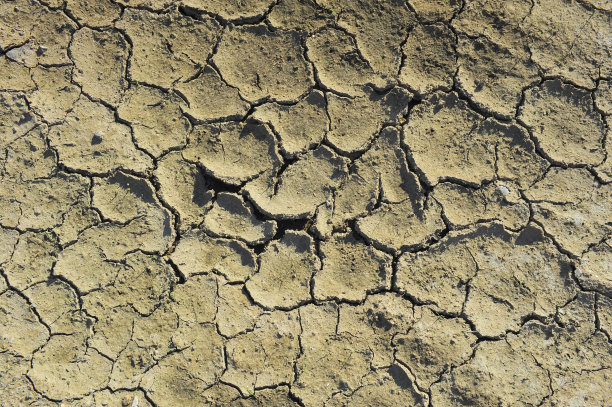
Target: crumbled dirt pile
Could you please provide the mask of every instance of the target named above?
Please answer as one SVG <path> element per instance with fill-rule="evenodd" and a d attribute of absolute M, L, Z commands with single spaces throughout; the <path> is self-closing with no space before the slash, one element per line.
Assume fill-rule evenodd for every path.
<path fill-rule="evenodd" d="M 421 406 L 425 407 L 612 406 L 612 0 L 4 0 L 0 2 L 0 406 L 130 407 L 197 406 Z"/>

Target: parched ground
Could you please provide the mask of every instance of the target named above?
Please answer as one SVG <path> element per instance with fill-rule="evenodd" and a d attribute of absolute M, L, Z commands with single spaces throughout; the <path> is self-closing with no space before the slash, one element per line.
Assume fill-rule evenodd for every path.
<path fill-rule="evenodd" d="M 5 0 L 0 5 L 0 406 L 357 406 L 608 407 L 612 405 L 612 6 L 611 0 Z"/>

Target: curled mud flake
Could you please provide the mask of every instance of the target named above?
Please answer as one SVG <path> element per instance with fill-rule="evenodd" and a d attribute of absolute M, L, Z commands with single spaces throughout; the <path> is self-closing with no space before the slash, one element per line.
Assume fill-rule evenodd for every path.
<path fill-rule="evenodd" d="M 257 120 L 268 124 L 278 135 L 280 139 L 280 148 L 286 154 L 292 156 L 303 153 L 321 143 L 327 133 L 329 122 L 326 110 L 327 103 L 323 92 L 316 90 L 294 105 L 286 105 L 275 103 L 268 103 L 255 108 L 252 117 Z"/>
<path fill-rule="evenodd" d="M 413 376 L 402 366 L 398 364 L 394 364 L 388 367 L 377 369 L 365 376 L 362 380 L 359 388 L 349 395 L 341 393 L 332 397 L 330 401 L 325 404 L 326 406 L 337 407 L 351 405 L 400 407 L 407 406 L 423 407 L 428 405 L 429 401 L 428 395 L 418 390 L 414 382 Z"/>
<path fill-rule="evenodd" d="M 58 280 L 53 280 L 35 284 L 23 292 L 29 299 L 41 319 L 50 329 L 52 334 L 62 333 L 63 334 L 70 334 L 75 333 L 81 323 L 85 322 L 86 318 L 80 314 L 77 295 L 71 287 L 65 282 Z"/>
<path fill-rule="evenodd" d="M 459 228 L 489 220 L 499 220 L 507 229 L 516 230 L 520 229 L 528 223 L 530 215 L 529 206 L 521 197 L 519 187 L 512 183 L 502 181 L 488 184 L 480 189 L 474 189 L 451 183 L 440 183 L 434 189 L 433 198 L 442 205 L 445 216 L 453 227 Z"/>
<path fill-rule="evenodd" d="M 371 363 L 373 368 L 384 368 L 390 366 L 394 361 L 394 350 L 392 346 L 392 340 L 395 336 L 409 331 L 413 323 L 413 308 L 412 303 L 398 294 L 389 292 L 381 294 L 373 294 L 368 296 L 361 305 L 344 304 L 340 305 L 337 327 L 338 334 L 346 333 L 366 342 L 372 353 Z"/>
<path fill-rule="evenodd" d="M 321 0 L 320 4 L 332 12 L 339 26 L 354 34 L 357 48 L 376 73 L 386 80 L 392 81 L 397 74 L 401 59 L 401 44 L 405 39 L 408 32 L 416 22 L 415 16 L 409 9 L 405 1 L 398 0 Z"/>
<path fill-rule="evenodd" d="M 19 239 L 12 250 L 12 254 L 9 260 L 3 265 L 3 269 L 9 284 L 19 290 L 24 290 L 33 284 L 45 281 L 49 278 L 59 250 L 55 242 L 49 234 L 32 232 L 27 232 L 20 235 Z"/>
<path fill-rule="evenodd" d="M 441 206 L 433 200 L 427 200 L 423 206 L 422 200 L 413 203 L 408 199 L 402 203 L 392 204 L 384 203 L 368 215 L 357 220 L 356 225 L 357 232 L 376 247 L 384 250 L 397 252 L 408 249 L 421 247 L 432 240 L 436 239 L 445 228 L 441 215 Z"/>
<path fill-rule="evenodd" d="M 27 50 L 31 66 L 38 64 L 53 65 L 59 65 L 72 63 L 68 55 L 68 46 L 77 27 L 75 23 L 71 20 L 60 10 L 50 10 L 33 0 L 20 0 L 18 1 L 8 1 L 0 3 L 0 49 L 5 50 L 13 48 L 19 53 Z M 20 47 L 26 43 L 26 49 Z"/>
<path fill-rule="evenodd" d="M 195 127 L 187 146 L 183 151 L 183 156 L 187 161 L 199 163 L 209 175 L 229 184 L 238 185 L 257 177 L 265 171 L 275 169 L 280 166 L 281 161 L 276 149 L 274 136 L 266 126 L 253 123 L 246 123 L 228 122 L 216 125 L 204 125 Z"/>
<path fill-rule="evenodd" d="M 271 31 L 264 25 L 232 27 L 226 29 L 213 59 L 222 76 L 228 84 L 239 89 L 242 96 L 251 103 L 267 99 L 272 99 L 276 101 L 294 101 L 307 93 L 313 84 L 311 68 L 304 57 L 301 34 L 294 31 Z M 242 55 L 237 60 L 236 55 Z"/>
<path fill-rule="evenodd" d="M 204 325 L 194 325 L 184 330 L 177 331 L 173 340 L 183 345 L 181 351 L 172 354 L 163 359 L 146 373 L 140 384 L 152 401 L 159 405 L 199 406 L 208 404 L 205 390 L 217 381 L 224 367 L 224 360 L 223 343 L 213 325 L 206 324 Z"/>
<path fill-rule="evenodd" d="M 462 364 L 471 357 L 477 338 L 467 323 L 458 318 L 447 318 L 426 307 L 415 308 L 416 321 L 408 333 L 397 335 L 393 338 L 393 344 L 396 350 L 395 357 L 411 369 L 416 377 L 417 382 L 421 388 L 429 388 L 445 372 Z"/>
<path fill-rule="evenodd" d="M 278 219 L 303 219 L 313 215 L 318 206 L 328 201 L 334 192 L 341 184 L 348 173 L 347 164 L 348 160 L 338 156 L 331 150 L 323 145 L 314 150 L 302 156 L 279 174 L 269 171 L 263 174 L 257 179 L 247 184 L 244 189 L 253 204 L 262 212 L 268 216 Z"/>
<path fill-rule="evenodd" d="M 257 268 L 254 254 L 244 243 L 234 240 L 211 238 L 200 232 L 192 231 L 182 235 L 170 259 L 188 279 L 191 275 L 215 272 L 221 274 L 231 282 L 244 282 Z"/>
<path fill-rule="evenodd" d="M 313 33 L 332 22 L 333 18 L 332 12 L 320 6 L 316 0 L 279 0 L 268 16 L 268 20 L 272 26 L 282 29 L 290 29 L 304 31 L 309 33 Z"/>
<path fill-rule="evenodd" d="M 140 85 L 133 85 L 124 95 L 117 110 L 119 118 L 130 123 L 136 144 L 150 154 L 157 157 L 171 149 L 181 148 L 185 145 L 190 126 L 188 120 L 182 116 L 181 110 L 182 100 L 177 96 L 171 93 L 167 93 L 156 88 Z"/>
<path fill-rule="evenodd" d="M 112 368 L 112 362 L 97 351 L 87 345 L 87 337 L 83 332 L 71 335 L 52 336 L 43 348 L 34 354 L 31 370 L 27 374 L 34 384 L 36 389 L 48 397 L 56 400 L 78 398 L 105 387 Z"/>
<path fill-rule="evenodd" d="M 205 66 L 220 33 L 220 26 L 212 17 L 203 16 L 197 20 L 174 12 L 163 14 L 157 14 L 148 11 L 128 8 L 116 24 L 117 28 L 124 31 L 130 39 L 133 46 L 130 62 L 129 75 L 132 80 L 169 88 L 178 81 L 189 79 L 197 73 L 201 66 Z"/>
<path fill-rule="evenodd" d="M 433 304 L 447 313 L 460 314 L 465 299 L 467 282 L 476 275 L 478 268 L 471 255 L 467 243 L 476 233 L 467 235 L 467 239 L 456 233 L 452 232 L 438 244 L 423 252 L 415 253 L 405 253 L 399 259 L 397 267 L 397 278 L 396 285 L 400 292 L 407 294 L 421 303 Z"/>
<path fill-rule="evenodd" d="M 469 244 L 477 244 L 469 249 L 478 267 L 478 272 L 469 282 L 470 289 L 465 304 L 465 313 L 480 334 L 487 336 L 500 336 L 508 330 L 517 330 L 525 317 L 532 315 L 547 317 L 553 314 L 558 306 L 562 305 L 575 295 L 576 287 L 570 275 L 571 267 L 568 258 L 559 253 L 551 240 L 545 237 L 539 228 L 530 225 L 517 235 L 506 232 L 500 225 L 492 225 L 475 231 L 483 236 Z"/>
<path fill-rule="evenodd" d="M 327 27 L 321 31 L 307 38 L 306 44 L 308 59 L 314 64 L 317 79 L 326 88 L 345 95 L 357 95 L 362 94 L 365 85 L 371 84 L 378 88 L 387 88 L 390 81 L 375 73 L 371 65 L 361 54 L 353 38 L 340 29 Z"/>
<path fill-rule="evenodd" d="M 216 236 L 239 239 L 244 241 L 248 244 L 253 245 L 264 243 L 272 239 L 276 232 L 276 221 L 261 221 L 256 217 L 250 204 L 244 202 L 241 196 L 234 194 L 221 192 L 217 196 L 214 204 L 211 210 L 207 212 L 204 221 L 202 225 L 204 230 L 210 234 Z"/>
<path fill-rule="evenodd" d="M 225 0 L 182 0 L 182 4 L 190 8 L 208 13 L 217 15 L 224 20 L 239 22 L 254 21 L 262 18 L 275 3 L 275 0 L 247 0 L 249 1 L 233 0 L 229 1 Z"/>
<path fill-rule="evenodd" d="M 111 0 L 66 0 L 66 11 L 72 16 L 81 24 L 90 27 L 105 27 L 112 26 L 114 21 L 118 19 L 121 13 L 121 7 Z"/>
<path fill-rule="evenodd" d="M 375 249 L 371 246 L 357 240 L 354 235 L 349 234 L 345 236 L 337 236 L 326 242 L 321 242 L 321 248 L 323 268 L 314 276 L 314 295 L 317 300 L 334 299 L 339 299 L 351 301 L 363 301 L 368 293 L 389 289 L 391 280 L 391 256 Z"/>
<path fill-rule="evenodd" d="M 521 50 L 509 50 L 485 38 L 472 39 L 460 35 L 457 49 L 459 70 L 457 76 L 457 83 L 460 89 L 481 108 L 508 119 L 513 118 L 522 97 L 522 90 L 527 86 L 537 83 L 540 78 L 535 64 L 531 62 L 529 53 Z"/>
<path fill-rule="evenodd" d="M 103 315 L 104 310 L 127 305 L 131 305 L 139 314 L 149 314 L 158 307 L 162 299 L 168 296 L 176 281 L 175 275 L 171 267 L 158 256 L 147 255 L 137 252 L 126 256 L 124 260 L 125 265 L 118 268 L 117 273 L 110 285 L 101 287 L 102 289 L 93 291 L 83 297 L 83 307 L 94 315 Z"/>
<path fill-rule="evenodd" d="M 257 387 L 265 387 L 294 382 L 294 372 L 293 365 L 300 352 L 299 338 L 300 330 L 298 311 L 283 312 L 277 311 L 259 318 L 254 330 L 231 339 L 226 343 L 227 360 L 228 368 L 220 379 L 234 385 L 246 396 L 253 393 Z"/>
<path fill-rule="evenodd" d="M 560 76 L 580 86 L 594 89 L 596 80 L 601 77 L 610 77 L 612 73 L 612 66 L 609 62 L 612 45 L 609 40 L 612 15 L 604 10 L 593 9 L 582 2 L 564 1 L 560 3 L 554 0 L 536 0 L 534 4 L 532 11 L 522 24 L 522 28 L 528 39 L 532 58 L 542 69 L 547 76 Z"/>
<path fill-rule="evenodd" d="M 34 115 L 30 113 L 25 97 L 18 93 L 12 93 L 0 91 L 0 151 L 4 150 L 8 145 L 27 133 L 37 125 Z"/>
<path fill-rule="evenodd" d="M 594 93 L 595 106 L 600 110 L 606 115 L 612 115 L 612 80 L 600 80 L 597 88 Z"/>
<path fill-rule="evenodd" d="M 40 67 L 31 69 L 32 78 L 36 85 L 36 89 L 28 96 L 31 108 L 43 118 L 49 124 L 61 123 L 65 118 L 67 114 L 81 94 L 81 89 L 71 82 L 73 69 L 68 67 L 54 67 L 44 68 Z"/>
<path fill-rule="evenodd" d="M 32 353 L 45 344 L 49 337 L 49 333 L 47 329 L 38 319 L 31 306 L 19 295 L 15 292 L 10 290 L 0 295 L 0 323 L 3 328 L 0 334 L 0 355 L 6 353 L 20 356 L 28 360 L 32 357 Z"/>
<path fill-rule="evenodd" d="M 609 241 L 607 241 L 595 247 L 583 255 L 574 273 L 582 286 L 586 289 L 596 291 L 605 295 L 612 297 L 612 262 L 609 260 L 612 259 L 612 248 Z"/>
<path fill-rule="evenodd" d="M 5 55 L 0 58 L 0 89 L 12 91 L 20 91 L 25 92 L 33 90 L 36 86 L 32 80 L 28 68 L 17 62 L 13 61 Z"/>
<path fill-rule="evenodd" d="M 196 78 L 187 82 L 177 84 L 176 89 L 189 103 L 188 107 L 182 108 L 186 113 L 198 121 L 208 121 L 237 120 L 242 118 L 246 114 L 250 107 L 248 103 L 241 99 L 238 89 L 230 86 L 223 82 L 215 70 L 208 65 L 201 74 Z"/>
<path fill-rule="evenodd" d="M 260 317 L 264 312 L 262 308 L 254 304 L 248 295 L 243 285 L 227 284 L 219 280 L 216 320 L 218 328 L 220 334 L 226 337 L 233 337 L 241 333 L 253 330 Z"/>
<path fill-rule="evenodd" d="M 181 320 L 188 323 L 195 323 L 200 324 L 214 321 L 217 308 L 217 281 L 216 277 L 209 275 L 200 275 L 196 276 L 192 276 L 186 283 L 175 286 L 170 296 L 173 301 L 170 306 Z"/>
<path fill-rule="evenodd" d="M 528 90 L 525 95 L 525 101 L 519 111 L 519 119 L 529 126 L 543 151 L 554 160 L 566 164 L 579 164 L 596 165 L 601 163 L 605 156 L 603 145 L 605 128 L 601 115 L 594 108 L 591 93 L 572 86 L 564 84 L 558 80 L 545 81 L 541 86 Z"/>
<path fill-rule="evenodd" d="M 115 31 L 105 32 L 95 31 L 85 27 L 76 32 L 70 46 L 70 53 L 75 65 L 73 79 L 82 87 L 83 91 L 93 98 L 102 100 L 112 105 L 117 105 L 121 98 L 122 93 L 128 85 L 125 79 L 125 73 L 128 55 L 128 44 L 121 34 Z"/>
<path fill-rule="evenodd" d="M 40 395 L 36 393 L 27 377 L 27 372 L 30 366 L 29 360 L 5 351 L 0 354 L 0 365 L 3 366 L 3 373 L 0 379 L 0 400 L 9 400 L 17 405 L 28 405 L 34 400 L 40 399 Z"/>
<path fill-rule="evenodd" d="M 260 265 L 258 273 L 251 277 L 245 286 L 252 298 L 258 303 L 268 308 L 285 308 L 297 306 L 311 299 L 310 292 L 310 282 L 313 275 L 320 267 L 320 263 L 316 254 L 312 238 L 304 232 L 289 231 L 277 242 L 272 242 L 260 256 Z"/>
<path fill-rule="evenodd" d="M 416 26 L 410 33 L 402 49 L 404 57 L 403 63 L 400 68 L 399 81 L 407 85 L 413 90 L 423 95 L 439 89 L 447 91 L 451 89 L 453 82 L 452 78 L 456 70 L 456 61 L 455 48 L 456 40 L 451 30 L 442 24 Z"/>
<path fill-rule="evenodd" d="M 497 141 L 497 135 L 486 131 L 486 127 L 479 126 L 483 118 L 468 107 L 468 105 L 455 94 L 436 93 L 429 99 L 412 110 L 408 123 L 404 127 L 404 142 L 407 146 L 409 152 L 417 167 L 422 171 L 430 185 L 445 179 L 456 179 L 475 184 L 495 178 L 495 145 Z"/>
<path fill-rule="evenodd" d="M 141 172 L 152 166 L 152 159 L 136 148 L 131 139 L 130 128 L 125 125 L 115 122 L 113 112 L 104 106 L 90 101 L 82 95 L 75 104 L 72 111 L 68 114 L 64 123 L 50 128 L 49 140 L 51 145 L 57 150 L 60 162 L 70 168 L 98 173 L 106 173 L 118 168 Z M 99 142 L 95 142 L 96 133 L 103 139 Z"/>
<path fill-rule="evenodd" d="M 197 166 L 189 163 L 184 160 L 180 152 L 171 152 L 158 161 L 157 169 L 153 172 L 160 186 L 160 195 L 163 200 L 178 212 L 181 222 L 180 224 L 182 232 L 192 227 L 199 224 L 203 221 L 205 211 L 210 207 L 213 196 L 213 192 L 207 185 L 205 180 Z"/>
<path fill-rule="evenodd" d="M 331 120 L 330 131 L 327 135 L 327 140 L 342 153 L 349 154 L 365 150 L 374 137 L 379 134 L 384 124 L 397 123 L 403 115 L 407 112 L 409 103 L 412 98 L 408 92 L 400 88 L 394 88 L 385 94 L 379 94 L 371 90 L 366 90 L 364 96 L 353 98 L 339 97 L 333 94 L 328 95 L 328 112 Z"/>
<path fill-rule="evenodd" d="M 592 246 L 602 241 L 612 230 L 610 214 L 612 213 L 612 184 L 600 185 L 587 170 L 575 168 L 564 169 L 560 168 L 552 168 L 544 178 L 527 191 L 525 195 L 532 203 L 534 217 L 562 248 L 578 258 Z"/>
<path fill-rule="evenodd" d="M 471 405 L 480 406 L 497 405 L 502 406 L 525 405 L 538 405 L 549 393 L 549 379 L 547 373 L 528 352 L 516 350 L 502 340 L 493 342 L 483 342 L 479 344 L 474 357 L 464 364 L 448 373 L 444 374 L 439 382 L 434 384 L 431 388 L 432 405 Z"/>
<path fill-rule="evenodd" d="M 430 23 L 450 20 L 457 12 L 461 7 L 461 1 L 457 0 L 411 0 L 408 2 L 417 15 L 419 20 L 426 23 Z"/>

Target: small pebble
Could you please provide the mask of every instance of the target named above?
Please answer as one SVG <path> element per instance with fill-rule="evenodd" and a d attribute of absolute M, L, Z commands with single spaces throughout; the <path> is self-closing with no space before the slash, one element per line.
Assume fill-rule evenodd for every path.
<path fill-rule="evenodd" d="M 101 143 L 103 140 L 103 133 L 100 131 L 96 131 L 93 136 L 91 142 L 92 145 L 96 145 Z"/>

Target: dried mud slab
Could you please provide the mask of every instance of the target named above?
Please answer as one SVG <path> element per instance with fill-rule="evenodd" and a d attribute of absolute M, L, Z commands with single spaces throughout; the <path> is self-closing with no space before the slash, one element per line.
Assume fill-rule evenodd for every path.
<path fill-rule="evenodd" d="M 359 218 L 355 224 L 356 231 L 377 248 L 387 251 L 396 252 L 421 247 L 439 235 L 445 228 L 441 215 L 442 211 L 441 206 L 433 200 L 424 201 L 420 199 L 414 203 L 409 200 L 398 203 L 384 203 L 366 216 Z"/>
<path fill-rule="evenodd" d="M 24 135 L 34 127 L 37 123 L 33 116 L 29 114 L 29 110 L 27 106 L 26 101 L 23 95 L 6 92 L 0 92 L 0 136 L 0 147 L 4 150 L 10 143 Z"/>
<path fill-rule="evenodd" d="M 259 319 L 258 324 L 252 332 L 245 333 L 229 340 L 226 346 L 228 368 L 222 376 L 222 380 L 235 386 L 246 396 L 253 393 L 257 387 L 274 386 L 293 381 L 294 377 L 293 364 L 300 352 L 299 336 L 300 332 L 300 326 L 298 311 L 283 312 L 277 311 Z"/>
<path fill-rule="evenodd" d="M 234 238 L 245 241 L 247 244 L 254 245 L 260 244 L 270 240 L 276 234 L 276 222 L 272 221 L 261 221 L 256 217 L 250 204 L 244 202 L 241 196 L 229 193 L 219 193 L 216 198 L 211 210 L 207 212 L 202 226 L 205 231 L 211 235 L 230 238 Z"/>
<path fill-rule="evenodd" d="M 456 41 L 454 34 L 448 27 L 442 24 L 434 24 L 430 25 L 418 25 L 410 32 L 407 39 L 402 48 L 403 60 L 399 72 L 399 81 L 407 85 L 416 92 L 423 95 L 439 89 L 449 91 L 453 84 L 452 78 L 456 70 L 456 57 L 455 53 Z"/>
<path fill-rule="evenodd" d="M 251 277 L 245 286 L 251 296 L 255 302 L 267 308 L 274 308 L 285 309 L 303 304 L 311 299 L 311 280 L 313 276 L 320 268 L 320 261 L 316 255 L 313 239 L 304 232 L 297 232 L 289 231 L 277 242 L 272 242 L 260 256 L 258 272 Z"/>
<path fill-rule="evenodd" d="M 74 79 L 90 97 L 104 101 L 112 105 L 117 105 L 121 97 L 122 91 L 128 86 L 125 76 L 128 54 L 128 44 L 120 32 L 101 32 L 85 27 L 75 33 L 69 49 L 71 57 L 74 61 L 75 67 Z"/>
<path fill-rule="evenodd" d="M 540 79 L 536 65 L 531 60 L 528 52 L 516 50 L 510 50 L 484 38 L 472 39 L 460 35 L 457 48 L 458 62 L 457 83 L 460 89 L 468 95 L 478 106 L 507 119 L 513 118 L 522 97 L 522 90 L 527 86 L 537 83 Z"/>
<path fill-rule="evenodd" d="M 245 244 L 235 240 L 211 238 L 200 232 L 189 232 L 181 237 L 174 252 L 170 256 L 172 262 L 176 264 L 183 275 L 187 277 L 193 275 L 214 272 L 221 274 L 231 282 L 243 282 L 256 271 L 256 262 L 253 253 Z"/>
<path fill-rule="evenodd" d="M 499 223 L 488 226 L 482 226 L 471 231 L 456 233 L 451 232 L 446 238 L 426 252 L 402 255 L 398 263 L 397 286 L 401 292 L 405 292 L 420 301 L 434 304 L 446 312 L 456 314 L 464 312 L 482 336 L 495 336 L 503 334 L 506 329 L 519 329 L 522 318 L 532 315 L 547 316 L 554 314 L 556 307 L 562 305 L 575 294 L 576 288 L 571 280 L 569 259 L 558 252 L 551 240 L 545 237 L 540 229 L 530 225 L 517 234 L 506 232 Z"/>
<path fill-rule="evenodd" d="M 543 401 L 549 394 L 549 379 L 547 373 L 529 353 L 515 349 L 504 341 L 480 343 L 476 351 L 474 357 L 467 363 L 442 376 L 441 382 L 432 385 L 431 396 L 433 405 L 459 405 L 463 404 L 483 406 L 488 405 L 536 405 Z M 529 382 L 529 386 L 525 386 L 524 382 Z"/>
<path fill-rule="evenodd" d="M 605 156 L 603 145 L 605 127 L 600 113 L 594 109 L 591 93 L 571 85 L 567 85 L 558 80 L 544 82 L 541 86 L 530 89 L 526 92 L 524 105 L 519 109 L 519 119 L 528 125 L 544 153 L 556 161 L 565 164 L 579 164 L 596 165 L 601 163 Z"/>
<path fill-rule="evenodd" d="M 346 164 L 348 160 L 338 156 L 327 147 L 322 146 L 302 156 L 295 162 L 286 167 L 281 173 L 277 175 L 270 172 L 263 174 L 257 179 L 247 184 L 244 190 L 248 197 L 258 210 L 275 219 L 297 219 L 306 218 L 313 215 L 318 206 L 328 201 L 334 189 L 339 186 L 347 172 Z"/>
<path fill-rule="evenodd" d="M 427 23 L 431 23 L 441 21 L 449 21 L 461 7 L 460 1 L 456 0 L 410 0 L 409 4 L 416 13 L 419 20 Z"/>
<path fill-rule="evenodd" d="M 530 209 L 528 203 L 523 200 L 520 194 L 520 189 L 516 184 L 500 182 L 489 184 L 479 190 L 452 183 L 440 183 L 434 189 L 432 197 L 441 204 L 446 218 L 453 227 L 459 228 L 485 221 L 497 220 L 503 224 L 505 228 L 516 231 L 526 226 L 530 218 Z"/>
<path fill-rule="evenodd" d="M 336 18 L 338 25 L 354 35 L 357 47 L 376 73 L 386 80 L 390 80 L 396 76 L 401 62 L 401 45 L 404 41 L 408 32 L 416 22 L 416 18 L 405 2 L 393 0 L 380 1 L 376 0 L 323 0 L 318 2 L 322 6 L 330 10 Z M 374 14 L 377 18 L 371 18 Z"/>
<path fill-rule="evenodd" d="M 366 150 L 373 138 L 378 135 L 383 125 L 395 123 L 407 112 L 409 104 L 412 98 L 410 94 L 401 88 L 394 88 L 388 92 L 379 94 L 371 90 L 366 91 L 364 96 L 352 98 L 342 97 L 331 94 L 327 97 L 327 109 L 330 119 L 330 129 L 326 137 L 330 144 L 344 155 Z"/>
<path fill-rule="evenodd" d="M 351 301 L 363 301 L 368 293 L 383 290 L 390 287 L 391 277 L 391 256 L 375 249 L 359 241 L 352 235 L 338 236 L 327 242 L 322 242 L 320 247 L 322 267 L 316 274 L 314 278 L 314 295 L 317 300 L 336 299 Z"/>
<path fill-rule="evenodd" d="M 590 251 L 583 255 L 578 266 L 575 271 L 576 276 L 581 285 L 587 289 L 601 293 L 605 295 L 612 296 L 612 264 L 609 260 L 612 253 L 612 248 L 609 240 L 597 246 L 593 247 Z"/>
<path fill-rule="evenodd" d="M 316 0 L 279 0 L 268 15 L 268 20 L 272 26 L 281 28 L 299 30 L 312 33 L 325 26 L 333 21 L 333 15 L 331 11 L 320 6 Z"/>
<path fill-rule="evenodd" d="M 224 31 L 221 41 L 213 58 L 213 62 L 218 68 L 221 75 L 228 84 L 239 89 L 242 96 L 248 101 L 252 103 L 267 99 L 271 99 L 275 101 L 293 101 L 306 94 L 313 84 L 311 68 L 304 58 L 304 53 L 300 34 L 294 31 L 271 31 L 264 25 L 228 28 Z M 243 55 L 238 60 L 234 57 L 238 54 Z"/>
<path fill-rule="evenodd" d="M 612 184 L 601 185 L 586 169 L 574 168 L 552 168 L 544 178 L 527 191 L 525 195 L 532 203 L 534 218 L 559 244 L 561 248 L 575 256 L 579 257 L 592 246 L 600 242 L 609 235 L 612 227 L 609 216 L 612 204 L 610 198 Z"/>
<path fill-rule="evenodd" d="M 28 96 L 28 100 L 33 111 L 40 115 L 47 123 L 52 124 L 61 123 L 65 118 L 67 114 L 81 94 L 81 89 L 70 81 L 74 70 L 68 67 L 54 67 L 44 68 L 38 67 L 30 70 L 33 83 L 36 85 L 36 89 Z"/>
<path fill-rule="evenodd" d="M 278 136 L 280 140 L 279 147 L 284 154 L 294 156 L 313 148 L 322 142 L 329 128 L 329 120 L 325 95 L 316 89 L 306 97 L 295 104 L 289 105 L 274 103 L 268 103 L 258 107 L 254 111 L 252 117 L 257 120 L 268 124 Z"/>
<path fill-rule="evenodd" d="M 60 162 L 71 168 L 96 173 L 106 173 L 118 168 L 140 172 L 143 172 L 153 164 L 150 157 L 136 148 L 132 141 L 130 127 L 115 121 L 113 112 L 102 104 L 96 103 L 81 95 L 75 104 L 63 123 L 50 128 L 49 140 L 52 147 L 57 150 Z"/>
<path fill-rule="evenodd" d="M 609 61 L 612 44 L 606 39 L 610 34 L 610 24 L 612 17 L 608 11 L 595 9 L 583 3 L 565 0 L 561 2 L 557 2 L 549 0 L 537 0 L 534 4 L 532 11 L 522 24 L 523 31 L 528 34 L 529 44 L 533 59 L 543 70 L 546 75 L 553 76 L 560 76 L 580 86 L 588 88 L 594 88 L 597 78 L 611 76 L 612 70 Z"/>
<path fill-rule="evenodd" d="M 179 97 L 152 87 L 141 85 L 135 85 L 125 92 L 117 109 L 117 116 L 129 124 L 133 132 L 134 140 L 138 147 L 145 150 L 153 156 L 158 157 L 169 150 L 183 147 L 186 143 L 187 135 L 190 129 L 189 121 L 181 115 L 182 101 Z"/>
<path fill-rule="evenodd" d="M 373 85 L 379 88 L 384 88 L 387 82 L 374 72 L 373 68 L 360 52 L 353 37 L 341 30 L 335 28 L 327 27 L 306 39 L 306 52 L 309 61 L 313 63 L 317 80 L 325 88 L 345 96 L 358 95 L 362 92 L 365 85 Z"/>
<path fill-rule="evenodd" d="M 8 291 L 0 295 L 0 321 L 3 327 L 2 333 L 0 335 L 0 346 L 1 354 L 7 353 L 15 355 L 23 358 L 30 359 L 33 353 L 46 343 L 49 338 L 50 333 L 45 325 L 42 324 L 39 320 L 26 299 L 13 291 Z"/>
<path fill-rule="evenodd" d="M 185 230 L 192 226 L 200 224 L 204 218 L 205 211 L 210 208 L 214 193 L 207 185 L 205 180 L 197 166 L 184 160 L 180 152 L 171 152 L 158 161 L 158 165 L 154 172 L 155 177 L 159 183 L 159 189 L 160 197 L 171 207 L 178 212 L 181 224 L 181 228 Z"/>
<path fill-rule="evenodd" d="M 232 185 L 239 185 L 257 177 L 266 171 L 277 168 L 280 164 L 280 158 L 276 150 L 275 137 L 266 126 L 253 123 L 245 123 L 228 122 L 216 125 L 204 125 L 195 127 L 187 146 L 183 151 L 183 156 L 186 160 L 200 164 L 208 174 L 222 181 Z"/>
<path fill-rule="evenodd" d="M 0 49 L 8 50 L 7 55 L 10 59 L 24 63 L 30 67 L 39 64 L 54 65 L 71 64 L 68 54 L 68 46 L 77 27 L 75 23 L 59 10 L 49 10 L 41 6 L 33 0 L 21 0 L 17 1 L 3 2 L 0 6 Z"/>
<path fill-rule="evenodd" d="M 393 344 L 396 350 L 395 357 L 409 367 L 410 371 L 414 372 L 416 381 L 421 388 L 428 388 L 438 380 L 443 373 L 453 367 L 459 366 L 466 362 L 472 355 L 477 338 L 471 330 L 467 323 L 458 318 L 447 318 L 426 307 L 419 307 L 415 312 L 415 322 L 407 333 L 398 334 L 393 339 Z"/>
<path fill-rule="evenodd" d="M 67 0 L 66 5 L 66 9 L 70 16 L 74 18 L 79 24 L 88 26 L 89 27 L 99 27 L 112 26 L 115 21 L 119 18 L 122 10 L 119 5 L 109 0 L 94 1 L 88 0 Z"/>
<path fill-rule="evenodd" d="M 162 87 L 167 89 L 179 81 L 184 81 L 194 76 L 202 66 L 205 66 L 220 33 L 220 26 L 213 18 L 205 16 L 198 20 L 187 17 L 177 13 L 157 14 L 148 11 L 128 8 L 115 26 L 126 33 L 132 44 L 132 52 L 130 60 L 129 76 L 132 80 Z"/>
<path fill-rule="evenodd" d="M 201 121 L 210 121 L 233 120 L 240 119 L 246 114 L 250 107 L 248 103 L 241 99 L 238 89 L 227 85 L 220 77 L 215 70 L 208 65 L 199 76 L 192 80 L 182 83 L 177 84 L 175 89 L 187 100 L 188 106 L 182 110 L 195 119 Z"/>
<path fill-rule="evenodd" d="M 31 78 L 29 69 L 21 64 L 13 61 L 5 55 L 0 58 L 0 87 L 5 90 L 10 91 L 31 91 L 36 87 Z"/>
<path fill-rule="evenodd" d="M 182 0 L 182 3 L 190 8 L 219 16 L 221 19 L 238 22 L 254 21 L 260 19 L 264 16 L 275 3 L 274 0 L 255 0 L 245 1 L 233 0 L 229 1 L 217 0 Z"/>

